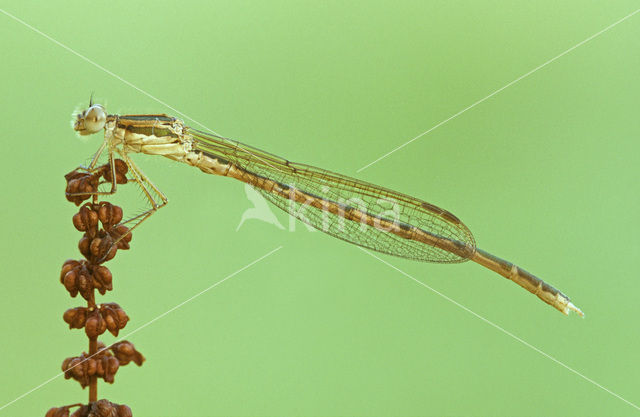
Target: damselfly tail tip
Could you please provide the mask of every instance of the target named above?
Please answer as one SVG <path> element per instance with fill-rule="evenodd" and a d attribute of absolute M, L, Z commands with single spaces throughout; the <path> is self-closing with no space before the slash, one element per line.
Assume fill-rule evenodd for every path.
<path fill-rule="evenodd" d="M 576 306 L 571 302 L 568 302 L 567 307 L 568 309 L 573 311 L 575 312 L 583 318 L 584 318 L 584 313 Z"/>

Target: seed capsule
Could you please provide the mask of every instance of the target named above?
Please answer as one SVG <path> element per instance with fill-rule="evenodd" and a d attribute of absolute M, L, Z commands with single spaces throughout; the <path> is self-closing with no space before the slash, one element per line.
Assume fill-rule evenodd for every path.
<path fill-rule="evenodd" d="M 80 328 L 84 327 L 86 321 L 87 315 L 87 308 L 83 307 L 78 307 L 70 309 L 64 312 L 63 318 L 65 322 L 69 324 L 70 329 L 76 328 Z"/>
<path fill-rule="evenodd" d="M 104 295 L 106 291 L 109 291 L 113 289 L 112 282 L 112 275 L 110 271 L 107 267 L 101 265 L 93 268 L 93 273 L 94 285 L 97 290 L 103 295 Z"/>
<path fill-rule="evenodd" d="M 126 175 L 128 171 L 128 166 L 124 161 L 120 159 L 116 159 L 114 164 L 116 173 L 116 184 L 126 184 L 128 180 L 127 181 Z M 105 164 L 104 179 L 109 182 L 112 182 L 112 172 L 110 164 Z"/>
<path fill-rule="evenodd" d="M 77 214 L 73 216 L 73 223 L 77 230 L 85 232 L 91 237 L 97 235 L 98 217 L 98 213 L 91 209 L 90 205 L 86 205 L 81 208 Z"/>
<path fill-rule="evenodd" d="M 125 365 L 132 361 L 139 366 L 141 366 L 145 359 L 143 355 L 137 351 L 132 343 L 128 341 L 122 341 L 117 343 L 116 343 L 110 347 L 113 353 L 120 363 L 120 365 Z"/>
<path fill-rule="evenodd" d="M 101 202 L 98 211 L 98 217 L 100 221 L 103 225 L 106 230 L 117 224 L 122 220 L 123 216 L 122 209 L 118 206 L 113 205 L 107 202 Z"/>
<path fill-rule="evenodd" d="M 98 310 L 94 310 L 87 318 L 85 325 L 85 332 L 89 338 L 96 338 L 102 334 L 106 331 L 106 323 L 102 316 Z"/>
<path fill-rule="evenodd" d="M 67 407 L 61 407 L 57 408 L 52 408 L 48 410 L 45 416 L 46 417 L 69 417 L 69 408 Z"/>

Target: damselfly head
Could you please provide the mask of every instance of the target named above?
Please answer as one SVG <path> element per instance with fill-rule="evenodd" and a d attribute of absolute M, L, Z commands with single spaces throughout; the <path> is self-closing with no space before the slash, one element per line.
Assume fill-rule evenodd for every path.
<path fill-rule="evenodd" d="M 92 104 L 88 109 L 78 114 L 74 126 L 74 130 L 78 132 L 81 135 L 89 135 L 98 132 L 104 128 L 107 116 L 105 109 L 101 104 Z"/>

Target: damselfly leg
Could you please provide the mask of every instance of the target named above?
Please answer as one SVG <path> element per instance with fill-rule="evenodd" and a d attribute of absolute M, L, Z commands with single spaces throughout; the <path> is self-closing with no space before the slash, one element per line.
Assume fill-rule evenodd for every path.
<path fill-rule="evenodd" d="M 143 212 L 120 223 L 125 225 L 133 223 L 133 226 L 129 227 L 130 232 L 136 228 L 158 210 L 163 207 L 168 203 L 168 199 L 162 191 L 156 187 L 142 171 L 125 152 L 117 148 L 116 150 L 122 159 L 127 165 L 132 176 L 131 180 L 136 183 L 148 201 L 150 206 L 150 208 Z M 154 193 L 159 197 L 160 201 L 156 201 L 153 195 Z"/>

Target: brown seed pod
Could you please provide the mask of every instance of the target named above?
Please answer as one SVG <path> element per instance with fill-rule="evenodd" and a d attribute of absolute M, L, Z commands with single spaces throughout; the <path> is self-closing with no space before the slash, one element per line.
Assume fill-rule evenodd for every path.
<path fill-rule="evenodd" d="M 69 417 L 69 408 L 67 407 L 59 407 L 55 408 L 52 408 L 48 410 L 45 416 L 46 417 Z"/>
<path fill-rule="evenodd" d="M 97 309 L 96 309 L 89 313 L 85 325 L 85 332 L 89 338 L 95 338 L 102 334 L 106 331 L 106 323 L 102 316 Z"/>
<path fill-rule="evenodd" d="M 91 403 L 91 409 L 88 417 L 118 417 L 117 413 L 118 411 L 118 405 L 109 401 L 104 399 Z"/>
<path fill-rule="evenodd" d="M 94 286 L 103 296 L 107 290 L 108 291 L 113 290 L 112 281 L 112 275 L 109 269 L 104 266 L 100 265 L 93 268 L 93 280 Z"/>
<path fill-rule="evenodd" d="M 63 266 L 61 273 L 61 281 L 72 297 L 76 296 L 79 291 L 86 300 L 93 288 L 92 278 L 91 273 L 87 267 L 86 261 L 79 261 L 67 260 Z"/>
<path fill-rule="evenodd" d="M 85 234 L 80 240 L 78 244 L 78 248 L 81 254 L 87 259 L 91 257 L 90 244 L 91 246 L 92 239 Z"/>
<path fill-rule="evenodd" d="M 94 357 L 90 357 L 92 358 L 86 359 L 86 369 L 85 369 L 87 376 L 92 377 L 90 376 L 96 375 L 97 369 L 97 361 Z"/>
<path fill-rule="evenodd" d="M 91 198 L 90 194 L 82 195 L 73 195 L 82 192 L 91 192 L 93 191 L 92 187 L 86 187 L 84 183 L 79 180 L 73 180 L 68 183 L 66 191 L 66 196 L 67 200 L 79 206 L 85 200 Z"/>
<path fill-rule="evenodd" d="M 91 241 L 89 248 L 91 254 L 95 257 L 100 257 L 105 254 L 105 253 L 109 248 L 111 246 L 111 242 L 108 241 L 108 238 L 106 239 L 102 237 L 94 237 Z"/>
<path fill-rule="evenodd" d="M 98 211 L 98 217 L 100 221 L 103 225 L 106 231 L 121 221 L 123 217 L 123 213 L 122 209 L 118 206 L 113 205 L 107 202 L 101 202 Z"/>
<path fill-rule="evenodd" d="M 119 325 L 119 328 L 122 329 L 124 328 L 129 320 L 129 318 L 125 311 L 121 308 L 119 308 L 114 312 L 116 312 Z"/>
<path fill-rule="evenodd" d="M 89 246 L 89 250 L 92 256 L 100 263 L 108 261 L 114 257 L 118 248 L 114 244 L 114 240 L 111 235 L 101 230 L 96 238 L 91 241 Z"/>
<path fill-rule="evenodd" d="M 130 408 L 126 405 L 122 404 L 117 407 L 117 417 L 132 417 L 132 412 Z"/>
<path fill-rule="evenodd" d="M 93 280 L 92 276 L 88 270 L 81 270 L 77 276 L 76 281 L 76 287 L 84 299 L 89 299 L 93 291 Z"/>
<path fill-rule="evenodd" d="M 110 348 L 115 356 L 119 361 L 121 365 L 126 365 L 132 361 L 139 366 L 141 366 L 145 359 L 141 353 L 137 351 L 132 343 L 128 341 L 122 341 L 112 345 Z"/>
<path fill-rule="evenodd" d="M 98 358 L 96 361 L 96 375 L 101 378 L 104 377 L 105 373 L 104 365 L 103 362 L 102 358 Z"/>
<path fill-rule="evenodd" d="M 114 165 L 116 173 L 116 184 L 126 184 L 128 180 L 127 181 L 126 175 L 128 171 L 128 166 L 122 159 L 117 159 L 114 161 Z M 112 172 L 111 168 L 110 163 L 105 165 L 104 175 L 103 173 L 104 179 L 108 182 L 112 182 Z"/>
<path fill-rule="evenodd" d="M 84 386 L 88 385 L 88 378 L 85 371 L 86 363 L 84 361 L 84 357 L 77 357 L 73 358 L 69 365 L 69 370 L 72 377 L 80 382 Z"/>
<path fill-rule="evenodd" d="M 81 265 L 81 261 L 71 260 L 67 260 L 63 265 L 61 270 L 60 281 L 71 294 L 73 298 L 77 295 L 77 289 L 75 285 L 75 281 L 77 273 L 77 268 Z"/>
<path fill-rule="evenodd" d="M 66 372 L 73 357 L 67 357 L 69 358 L 65 358 L 62 364 L 61 368 L 65 373 L 65 378 L 68 379 Z"/>
<path fill-rule="evenodd" d="M 68 272 L 81 264 L 81 261 L 79 261 L 70 259 L 65 261 L 62 267 L 60 279 L 63 283 L 63 279 L 67 272 Z"/>
<path fill-rule="evenodd" d="M 87 232 L 88 237 L 93 237 L 97 234 L 98 226 L 98 214 L 92 208 L 90 204 L 86 204 L 80 208 L 79 212 L 73 216 L 73 223 L 77 230 L 84 232 Z"/>
<path fill-rule="evenodd" d="M 68 182 L 74 180 L 83 178 L 92 174 L 83 171 L 79 171 L 76 169 L 64 175 L 66 181 Z"/>
<path fill-rule="evenodd" d="M 64 374 L 65 379 L 69 379 L 72 378 L 79 382 L 83 388 L 89 385 L 90 379 L 87 372 L 87 362 L 85 361 L 86 357 L 84 353 L 79 357 L 74 357 L 66 358 L 63 362 L 62 366 L 62 370 Z"/>
<path fill-rule="evenodd" d="M 114 383 L 114 377 L 116 373 L 119 368 L 119 363 L 118 359 L 110 355 L 102 357 L 103 366 L 104 374 L 103 378 L 105 382 L 110 383 Z"/>
<path fill-rule="evenodd" d="M 75 170 L 65 175 L 65 178 L 67 182 L 67 186 L 65 192 L 67 200 L 79 206 L 84 200 L 91 198 L 91 195 L 87 193 L 96 193 L 98 186 L 100 177 L 103 175 L 99 172 L 92 174 Z M 78 193 L 85 193 L 82 195 L 73 195 Z"/>
<path fill-rule="evenodd" d="M 118 225 L 109 231 L 109 235 L 116 241 L 118 242 L 117 245 L 118 249 L 122 249 L 125 250 L 130 248 L 129 244 L 132 239 L 132 236 L 130 232 L 129 228 L 123 225 Z"/>
<path fill-rule="evenodd" d="M 77 286 L 77 274 L 76 270 L 70 270 L 63 278 L 62 284 L 63 282 L 63 284 L 70 294 L 73 297 L 77 296 L 78 291 Z"/>
<path fill-rule="evenodd" d="M 84 307 L 75 307 L 77 308 L 68 309 L 63 315 L 63 320 L 68 324 L 70 329 L 76 328 L 78 329 L 84 327 L 87 317 L 87 313 L 88 309 Z"/>
<path fill-rule="evenodd" d="M 118 304 L 114 303 L 105 303 L 100 306 L 100 312 L 106 322 L 107 328 L 114 336 L 118 336 L 119 330 L 125 327 L 126 323 L 128 322 L 129 318 L 124 311 Z"/>
<path fill-rule="evenodd" d="M 113 312 L 109 311 L 103 311 L 101 313 L 105 322 L 106 322 L 106 326 L 108 331 L 115 336 L 117 336 L 119 331 L 118 323 L 117 322 L 115 317 L 114 316 Z"/>

